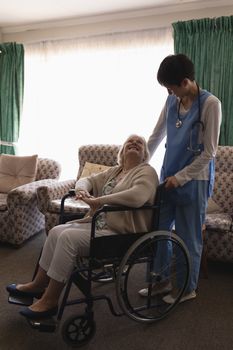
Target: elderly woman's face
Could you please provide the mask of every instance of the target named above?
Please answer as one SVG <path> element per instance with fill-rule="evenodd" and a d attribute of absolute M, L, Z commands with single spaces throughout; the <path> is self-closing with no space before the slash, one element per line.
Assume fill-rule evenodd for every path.
<path fill-rule="evenodd" d="M 143 161 L 144 155 L 144 143 L 141 137 L 134 135 L 130 137 L 129 137 L 125 143 L 124 146 L 124 151 L 125 155 L 128 154 L 137 154 L 141 159 L 141 161 Z"/>

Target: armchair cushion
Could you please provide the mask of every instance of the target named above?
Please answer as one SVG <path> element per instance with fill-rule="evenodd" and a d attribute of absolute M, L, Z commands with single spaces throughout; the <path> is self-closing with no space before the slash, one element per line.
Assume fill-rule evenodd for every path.
<path fill-rule="evenodd" d="M 105 165 L 93 163 L 87 162 L 85 162 L 85 164 L 81 174 L 80 178 L 85 177 L 87 177 L 93 174 L 96 174 L 108 169 L 110 167 Z"/>
<path fill-rule="evenodd" d="M 37 163 L 38 155 L 26 156 L 19 156 L 4 154 L 0 154 L 0 193 L 7 193 L 13 189 L 17 187 L 34 181 L 36 175 Z"/>

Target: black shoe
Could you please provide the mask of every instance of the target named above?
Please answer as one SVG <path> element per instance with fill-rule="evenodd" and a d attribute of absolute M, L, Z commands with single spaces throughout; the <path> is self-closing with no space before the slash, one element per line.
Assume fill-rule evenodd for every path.
<path fill-rule="evenodd" d="M 58 307 L 56 305 L 56 307 L 49 309 L 50 310 L 40 312 L 34 311 L 27 307 L 23 308 L 19 311 L 20 314 L 27 318 L 32 319 L 40 319 L 49 318 L 56 315 L 58 311 Z"/>
<path fill-rule="evenodd" d="M 20 297 L 30 297 L 40 299 L 42 297 L 43 293 L 44 292 L 38 292 L 40 293 L 33 292 L 21 291 L 17 289 L 17 285 L 15 284 L 11 284 L 7 286 L 6 289 L 9 293 L 11 296 Z"/>

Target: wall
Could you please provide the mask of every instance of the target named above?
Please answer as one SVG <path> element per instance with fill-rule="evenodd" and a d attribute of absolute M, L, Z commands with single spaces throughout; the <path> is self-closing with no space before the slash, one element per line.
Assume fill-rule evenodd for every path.
<path fill-rule="evenodd" d="M 193 9 L 189 8 L 189 10 L 183 6 L 181 12 L 181 7 L 170 7 L 169 10 L 161 8 L 113 14 L 102 16 L 87 17 L 66 21 L 62 21 L 47 23 L 42 23 L 16 27 L 11 27 L 1 28 L 0 35 L 0 40 L 4 42 L 10 42 L 14 41 L 24 43 L 29 43 L 41 41 L 50 40 L 73 38 L 110 33 L 112 33 L 139 30 L 165 27 L 169 26 L 174 22 L 209 17 L 211 18 L 216 17 L 233 15 L 233 5 L 229 6 L 221 6 L 209 8 Z"/>

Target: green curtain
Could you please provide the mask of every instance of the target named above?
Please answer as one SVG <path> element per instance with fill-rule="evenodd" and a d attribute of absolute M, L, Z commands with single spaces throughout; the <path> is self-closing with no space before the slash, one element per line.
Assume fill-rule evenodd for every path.
<path fill-rule="evenodd" d="M 10 43 L 2 43 L 0 46 L 0 153 L 15 154 L 15 143 L 17 143 L 19 135 L 20 119 L 22 109 L 23 101 L 24 77 L 24 48 L 22 44 Z"/>
<path fill-rule="evenodd" d="M 201 87 L 211 92 L 221 100 L 223 117 L 222 121 L 219 144 L 224 145 L 233 145 L 233 61 L 232 57 L 233 53 L 233 16 L 228 17 L 221 17 L 212 19 L 207 18 L 174 23 L 172 24 L 174 32 L 174 49 L 175 53 L 184 53 L 194 62 L 195 68 L 195 76 L 197 81 Z"/>

